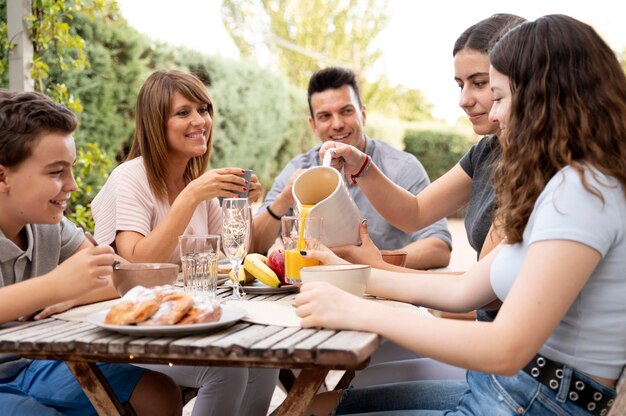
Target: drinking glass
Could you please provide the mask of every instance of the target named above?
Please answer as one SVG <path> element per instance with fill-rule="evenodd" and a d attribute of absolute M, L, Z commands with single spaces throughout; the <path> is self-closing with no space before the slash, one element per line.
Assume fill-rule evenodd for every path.
<path fill-rule="evenodd" d="M 234 276 L 232 299 L 240 299 L 245 294 L 239 284 L 238 274 L 240 266 L 249 249 L 250 221 L 250 212 L 247 199 L 241 198 L 225 198 L 222 203 L 222 242 L 224 253 L 231 263 Z"/>
<path fill-rule="evenodd" d="M 305 250 L 315 250 L 319 249 L 322 224 L 322 218 L 317 217 L 283 216 L 281 220 L 282 231 L 281 235 L 285 251 L 285 280 L 290 284 L 301 284 L 300 271 L 302 267 L 318 265 L 321 264 L 317 259 L 305 258 L 300 255 L 300 251 Z"/>
<path fill-rule="evenodd" d="M 179 240 L 184 292 L 193 295 L 202 295 L 211 298 L 215 298 L 216 294 L 217 280 L 217 264 L 220 246 L 220 235 L 180 235 Z"/>

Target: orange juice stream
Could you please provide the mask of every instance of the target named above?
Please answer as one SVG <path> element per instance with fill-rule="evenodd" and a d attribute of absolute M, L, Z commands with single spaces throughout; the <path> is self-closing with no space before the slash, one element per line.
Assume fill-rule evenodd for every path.
<path fill-rule="evenodd" d="M 305 238 L 305 223 L 309 212 L 313 205 L 302 205 L 300 209 L 300 217 L 301 217 L 299 233 L 299 238 L 295 250 L 287 250 L 285 253 L 285 259 L 286 275 L 292 278 L 300 279 L 300 274 L 299 272 L 302 267 L 309 266 L 320 265 L 319 261 L 315 259 L 308 259 L 301 256 L 299 252 L 307 249 Z"/>

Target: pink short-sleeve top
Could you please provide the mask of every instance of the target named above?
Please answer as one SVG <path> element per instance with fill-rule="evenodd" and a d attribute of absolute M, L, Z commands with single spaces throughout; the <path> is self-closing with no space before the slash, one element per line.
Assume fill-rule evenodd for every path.
<path fill-rule="evenodd" d="M 146 236 L 152 231 L 167 214 L 171 208 L 169 201 L 157 198 L 149 185 L 143 158 L 138 157 L 121 164 L 113 170 L 106 182 L 91 204 L 93 217 L 95 222 L 95 238 L 99 244 L 113 244 L 117 231 L 133 231 Z M 202 202 L 197 206 L 190 221 L 183 234 L 199 235 L 204 234 L 221 234 L 221 211 L 217 197 Z M 178 245 L 176 249 L 170 256 L 169 261 L 177 264 L 180 260 Z"/>

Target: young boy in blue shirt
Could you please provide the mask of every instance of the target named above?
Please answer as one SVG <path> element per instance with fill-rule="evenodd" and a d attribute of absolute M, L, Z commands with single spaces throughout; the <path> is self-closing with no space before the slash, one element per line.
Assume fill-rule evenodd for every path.
<path fill-rule="evenodd" d="M 72 172 L 76 151 L 72 134 L 77 124 L 76 117 L 66 108 L 37 93 L 16 93 L 0 89 L 0 323 L 12 321 L 44 310 L 40 317 L 71 306 L 117 296 L 110 282 L 114 252 L 109 246 L 95 246 L 86 239 L 83 232 L 62 215 L 70 195 L 77 188 Z M 15 354 L 0 354 L 0 407 L 4 415 L 22 415 L 27 414 L 48 415 L 69 414 L 80 415 L 97 414 L 70 371 L 62 361 L 27 360 Z M 98 366 L 121 402 L 130 404 L 136 414 L 181 414 L 181 398 L 177 385 L 165 375 L 129 365 L 103 363 Z"/>

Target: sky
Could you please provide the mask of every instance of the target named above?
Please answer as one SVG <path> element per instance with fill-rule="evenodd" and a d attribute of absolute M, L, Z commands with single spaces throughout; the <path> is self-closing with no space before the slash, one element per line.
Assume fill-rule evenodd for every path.
<path fill-rule="evenodd" d="M 626 25 L 623 14 L 618 12 L 616 0 L 494 0 L 481 2 L 465 0 L 427 0 L 427 4 L 417 0 L 389 0 L 389 24 L 374 42 L 384 54 L 376 70 L 386 75 L 390 83 L 403 85 L 420 90 L 433 106 L 433 115 L 453 123 L 464 114 L 458 106 L 458 88 L 454 80 L 452 49 L 455 40 L 467 27 L 495 13 L 513 13 L 531 20 L 543 15 L 555 13 L 566 14 L 592 25 L 616 52 L 620 52 L 626 48 Z M 123 15 L 137 30 L 152 38 L 230 58 L 237 58 L 239 54 L 222 23 L 220 13 L 221 0 L 118 0 Z"/>

